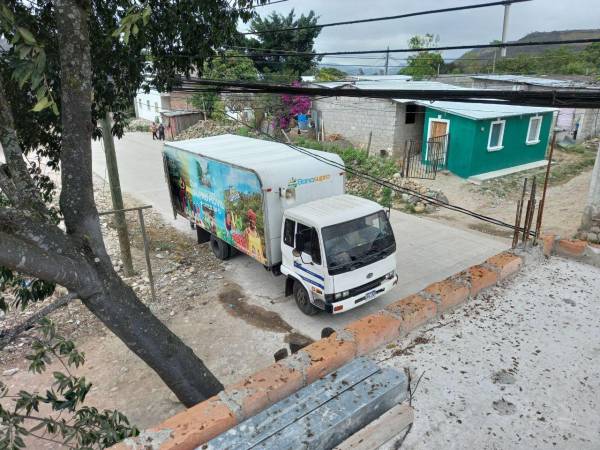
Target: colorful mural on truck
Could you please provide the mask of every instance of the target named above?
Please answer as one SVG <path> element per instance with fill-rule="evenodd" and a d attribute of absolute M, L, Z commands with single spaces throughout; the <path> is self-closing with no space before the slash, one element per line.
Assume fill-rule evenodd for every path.
<path fill-rule="evenodd" d="M 263 200 L 259 179 L 254 172 L 165 146 L 164 155 L 168 170 L 170 189 L 175 209 L 180 213 L 216 236 L 243 252 L 253 257 L 262 263 L 267 265 L 264 230 Z"/>

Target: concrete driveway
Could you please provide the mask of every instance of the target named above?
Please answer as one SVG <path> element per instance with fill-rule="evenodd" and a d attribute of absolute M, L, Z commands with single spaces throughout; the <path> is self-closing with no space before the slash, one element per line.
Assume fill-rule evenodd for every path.
<path fill-rule="evenodd" d="M 299 332 L 315 339 L 319 338 L 321 329 L 326 326 L 341 327 L 398 299 L 422 289 L 432 282 L 445 278 L 508 248 L 510 244 L 508 241 L 474 232 L 457 229 L 422 217 L 392 211 L 391 220 L 397 242 L 397 267 L 401 282 L 392 291 L 368 304 L 349 312 L 334 316 L 325 314 L 309 317 L 302 314 L 296 307 L 292 297 L 284 297 L 284 283 L 282 278 L 274 277 L 259 264 L 245 255 L 236 256 L 225 264 L 229 280 L 242 288 L 248 301 L 278 314 Z M 173 219 L 167 187 L 164 178 L 161 152 L 162 142 L 152 140 L 150 134 L 130 133 L 116 143 L 122 191 L 150 205 L 163 216 L 165 221 L 190 236 L 191 246 L 196 234 L 190 230 L 187 221 L 181 218 Z M 106 178 L 106 168 L 103 149 L 100 142 L 93 142 L 93 171 L 102 178 Z"/>

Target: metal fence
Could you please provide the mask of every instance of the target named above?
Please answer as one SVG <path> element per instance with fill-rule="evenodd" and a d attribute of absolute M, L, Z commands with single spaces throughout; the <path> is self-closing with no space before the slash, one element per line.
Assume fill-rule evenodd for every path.
<path fill-rule="evenodd" d="M 407 140 L 405 143 L 405 150 L 402 162 L 402 177 L 409 178 L 435 179 L 438 171 L 446 168 L 447 160 L 447 151 L 449 134 L 428 139 L 424 146 L 422 141 L 418 140 Z"/>

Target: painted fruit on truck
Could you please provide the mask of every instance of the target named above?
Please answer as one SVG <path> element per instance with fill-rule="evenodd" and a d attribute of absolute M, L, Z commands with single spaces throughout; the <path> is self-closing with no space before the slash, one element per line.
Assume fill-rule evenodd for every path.
<path fill-rule="evenodd" d="M 234 247 L 256 259 L 263 264 L 267 264 L 265 244 L 263 205 L 263 197 L 259 179 L 254 172 L 187 152 L 165 147 L 164 156 L 168 170 L 168 176 L 173 205 L 177 212 Z"/>

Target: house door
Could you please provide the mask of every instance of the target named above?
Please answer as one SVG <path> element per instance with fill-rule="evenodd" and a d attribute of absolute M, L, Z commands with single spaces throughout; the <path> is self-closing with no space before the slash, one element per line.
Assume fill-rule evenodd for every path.
<path fill-rule="evenodd" d="M 429 138 L 434 138 L 441 137 L 447 134 L 448 124 L 446 121 L 440 121 L 432 120 L 431 123 L 430 135 Z"/>
<path fill-rule="evenodd" d="M 425 147 L 425 153 L 424 162 L 428 165 L 435 164 L 440 169 L 445 167 L 447 162 L 446 159 L 448 142 L 449 120 L 442 120 L 430 119 L 428 138 Z"/>

